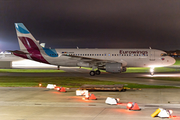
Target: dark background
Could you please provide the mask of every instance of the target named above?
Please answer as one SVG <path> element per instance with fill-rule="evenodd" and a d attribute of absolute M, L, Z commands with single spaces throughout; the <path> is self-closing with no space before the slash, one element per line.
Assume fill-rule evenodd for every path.
<path fill-rule="evenodd" d="M 15 50 L 19 48 L 14 26 L 14 23 L 21 22 L 25 24 L 25 25 L 38 41 L 46 43 L 46 47 L 57 48 L 76 48 L 77 45 L 80 48 L 150 48 L 148 47 L 164 50 L 173 50 L 180 49 L 180 0 L 34 0 L 0 0 L 0 50 Z"/>

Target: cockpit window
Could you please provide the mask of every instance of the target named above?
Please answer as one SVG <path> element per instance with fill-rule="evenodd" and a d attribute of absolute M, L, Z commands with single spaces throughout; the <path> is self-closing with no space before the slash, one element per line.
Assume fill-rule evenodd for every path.
<path fill-rule="evenodd" d="M 161 53 L 161 56 L 168 56 L 167 53 Z"/>

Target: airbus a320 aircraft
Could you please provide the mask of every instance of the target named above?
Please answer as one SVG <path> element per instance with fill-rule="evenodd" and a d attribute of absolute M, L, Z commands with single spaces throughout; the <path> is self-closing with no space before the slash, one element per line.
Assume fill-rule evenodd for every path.
<path fill-rule="evenodd" d="M 22 23 L 15 23 L 15 26 L 19 44 L 21 50 L 11 51 L 14 55 L 24 58 L 44 63 L 53 65 L 62 66 L 67 66 L 72 67 L 76 66 L 83 67 L 89 67 L 93 70 L 88 73 L 92 76 L 96 75 L 100 75 L 100 70 L 106 70 L 107 72 L 116 73 L 124 72 L 126 71 L 126 67 L 149 67 L 151 68 L 163 66 L 167 66 L 171 65 L 175 63 L 175 59 L 169 56 L 167 56 L 167 53 L 163 51 L 154 49 L 77 49 L 53 49 L 45 48 L 39 45 L 39 43 Z M 94 70 L 97 69 L 96 71 Z"/>

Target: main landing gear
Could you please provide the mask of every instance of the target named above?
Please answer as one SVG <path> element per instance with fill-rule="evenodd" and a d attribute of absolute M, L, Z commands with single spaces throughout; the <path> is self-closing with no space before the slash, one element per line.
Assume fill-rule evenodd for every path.
<path fill-rule="evenodd" d="M 90 73 L 90 76 L 100 75 L 101 74 L 100 70 L 92 71 L 94 70 L 90 71 L 89 75 Z"/>

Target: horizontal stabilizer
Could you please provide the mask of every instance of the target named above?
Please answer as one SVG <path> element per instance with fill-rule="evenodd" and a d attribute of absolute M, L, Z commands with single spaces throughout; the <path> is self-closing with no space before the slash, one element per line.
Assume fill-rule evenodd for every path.
<path fill-rule="evenodd" d="M 30 54 L 22 51 L 16 50 L 14 51 L 8 50 L 8 52 L 19 54 Z"/>

